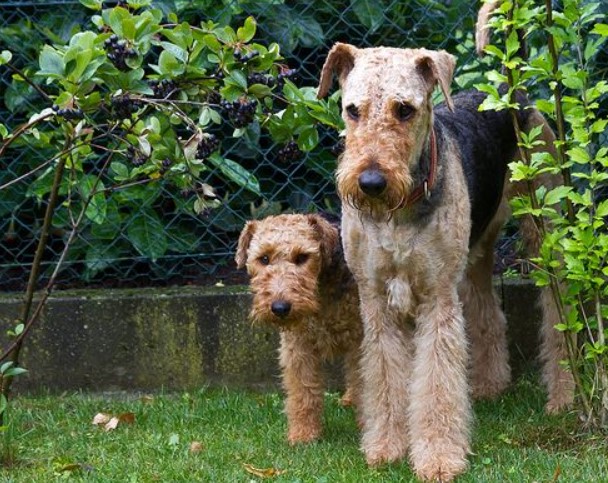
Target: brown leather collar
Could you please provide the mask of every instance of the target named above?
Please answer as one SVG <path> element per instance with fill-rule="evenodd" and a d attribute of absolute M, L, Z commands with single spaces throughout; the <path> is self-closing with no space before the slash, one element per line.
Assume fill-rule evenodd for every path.
<path fill-rule="evenodd" d="M 405 198 L 398 208 L 408 207 L 421 200 L 422 198 L 429 199 L 436 180 L 437 162 L 437 145 L 434 127 L 431 127 L 430 138 L 430 155 L 428 176 L 424 180 L 423 182 L 414 189 L 406 199 Z"/>

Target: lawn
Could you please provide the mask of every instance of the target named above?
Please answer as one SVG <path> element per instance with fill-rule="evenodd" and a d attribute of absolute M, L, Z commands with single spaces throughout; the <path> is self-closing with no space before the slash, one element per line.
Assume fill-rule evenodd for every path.
<path fill-rule="evenodd" d="M 323 440 L 311 445 L 292 448 L 285 444 L 285 420 L 282 414 L 282 396 L 277 393 L 262 393 L 207 388 L 188 393 L 128 394 L 65 394 L 60 396 L 18 397 L 13 402 L 9 416 L 13 426 L 13 443 L 17 453 L 14 466 L 0 470 L 0 482 L 46 482 L 60 480 L 102 482 L 249 482 L 263 480 L 281 482 L 365 482 L 414 481 L 407 463 L 375 469 L 367 468 L 358 449 L 358 434 L 351 409 L 339 407 L 337 393 L 327 393 L 325 418 L 326 432 Z M 470 470 L 458 482 L 605 482 L 608 478 L 608 443 L 606 438 L 586 434 L 578 429 L 574 414 L 550 417 L 543 414 L 543 394 L 533 377 L 527 375 L 499 400 L 475 404 L 476 421 Z M 94 426 L 93 419 L 99 412 L 124 418 L 115 429 L 106 431 L 103 426 Z"/>

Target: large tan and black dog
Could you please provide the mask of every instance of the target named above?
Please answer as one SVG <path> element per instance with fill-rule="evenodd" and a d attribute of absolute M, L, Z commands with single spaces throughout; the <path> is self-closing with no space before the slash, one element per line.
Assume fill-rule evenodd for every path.
<path fill-rule="evenodd" d="M 452 97 L 449 93 L 456 59 L 444 51 L 377 47 L 362 49 L 340 42 L 331 49 L 322 70 L 318 95 L 323 98 L 329 91 L 333 72 L 339 77 L 346 128 L 345 150 L 337 169 L 337 188 L 343 203 L 342 234 L 346 260 L 358 284 L 364 333 L 362 349 L 362 448 L 370 465 L 398 460 L 408 453 L 415 472 L 423 480 L 448 481 L 465 470 L 470 449 L 471 409 L 470 396 L 494 396 L 510 383 L 505 320 L 492 288 L 493 246 L 509 211 L 507 199 L 519 188 L 507 182 L 508 163 L 519 155 L 511 113 L 478 110 L 485 94 L 474 91 Z M 557 318 L 550 297 L 544 296 L 543 352 L 545 361 L 544 374 L 549 386 L 548 410 L 560 409 L 572 399 L 571 377 L 557 365 L 564 353 L 562 337 L 553 328 Z M 552 147 L 553 134 L 538 110 L 521 108 L 516 119 L 525 131 L 541 124 L 544 137 Z M 524 223 L 523 235 L 532 250 L 538 247 L 538 238 L 530 221 Z M 431 97 L 439 85 L 446 101 L 434 108 Z"/>

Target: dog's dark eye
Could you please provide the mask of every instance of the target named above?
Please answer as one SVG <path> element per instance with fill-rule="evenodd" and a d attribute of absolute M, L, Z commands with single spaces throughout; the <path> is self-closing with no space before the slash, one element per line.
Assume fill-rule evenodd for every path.
<path fill-rule="evenodd" d="M 301 253 L 295 256 L 294 263 L 297 265 L 301 265 L 307 262 L 309 258 L 309 254 L 305 253 Z"/>
<path fill-rule="evenodd" d="M 269 265 L 270 261 L 270 258 L 266 255 L 264 255 L 258 258 L 259 262 L 263 265 Z"/>
<path fill-rule="evenodd" d="M 346 111 L 349 117 L 353 120 L 358 120 L 360 115 L 358 107 L 353 104 L 349 104 L 346 108 Z"/>
<path fill-rule="evenodd" d="M 400 103 L 399 105 L 398 103 L 396 110 L 396 114 L 398 118 L 400 121 L 404 121 L 408 119 L 414 114 L 415 110 L 410 104 L 406 103 Z"/>

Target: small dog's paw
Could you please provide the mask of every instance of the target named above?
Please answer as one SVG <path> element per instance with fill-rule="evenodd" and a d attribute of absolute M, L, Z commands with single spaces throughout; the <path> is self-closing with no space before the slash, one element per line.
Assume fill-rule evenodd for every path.
<path fill-rule="evenodd" d="M 289 430 L 287 439 L 290 445 L 304 444 L 316 441 L 321 438 L 321 429 L 313 427 L 296 427 Z"/>

